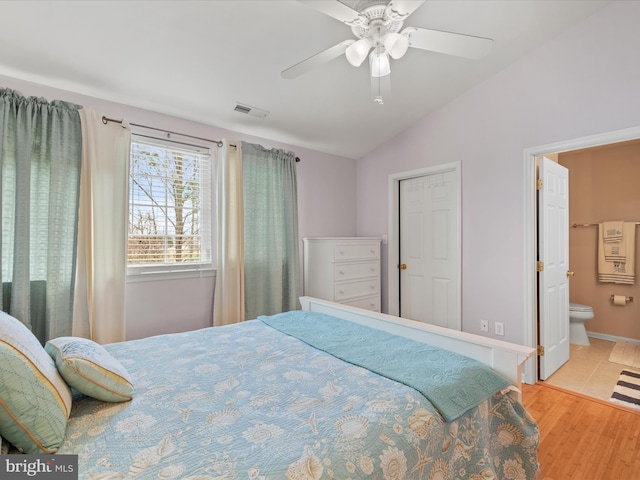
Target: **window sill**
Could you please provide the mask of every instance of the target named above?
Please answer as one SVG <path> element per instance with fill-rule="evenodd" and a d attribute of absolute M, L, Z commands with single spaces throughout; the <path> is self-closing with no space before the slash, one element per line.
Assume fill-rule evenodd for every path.
<path fill-rule="evenodd" d="M 215 277 L 216 275 L 216 269 L 210 268 L 212 269 L 188 270 L 171 270 L 131 274 L 127 274 L 126 279 L 126 283 L 133 283 L 151 281 L 158 281 L 171 280 L 196 278 Z"/>

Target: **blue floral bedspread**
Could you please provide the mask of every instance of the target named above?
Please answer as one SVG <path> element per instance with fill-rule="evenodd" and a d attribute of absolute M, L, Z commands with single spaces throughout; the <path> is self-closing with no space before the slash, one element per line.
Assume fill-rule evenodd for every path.
<path fill-rule="evenodd" d="M 446 423 L 436 408 L 417 390 L 342 360 L 254 319 L 237 325 L 148 338 L 105 346 L 128 370 L 134 381 L 135 392 L 132 402 L 106 403 L 84 397 L 75 402 L 60 454 L 78 454 L 81 479 L 185 479 L 189 480 L 256 479 L 321 480 L 377 479 L 392 480 L 413 479 L 534 480 L 538 465 L 536 454 L 539 436 L 535 422 L 509 394 L 496 393 L 452 422 Z"/>

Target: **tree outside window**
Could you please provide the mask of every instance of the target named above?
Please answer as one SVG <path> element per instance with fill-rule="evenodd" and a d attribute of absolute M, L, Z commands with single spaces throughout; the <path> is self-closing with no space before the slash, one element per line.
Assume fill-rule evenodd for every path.
<path fill-rule="evenodd" d="M 154 265 L 181 265 L 211 262 L 210 234 L 206 235 L 206 221 L 210 221 L 210 154 L 202 149 L 192 150 L 162 143 L 133 141 L 131 149 L 128 260 L 129 266 Z"/>

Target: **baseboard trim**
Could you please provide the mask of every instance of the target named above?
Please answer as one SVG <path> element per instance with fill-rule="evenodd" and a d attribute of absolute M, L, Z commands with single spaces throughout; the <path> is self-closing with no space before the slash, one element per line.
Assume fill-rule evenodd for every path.
<path fill-rule="evenodd" d="M 608 341 L 617 342 L 626 342 L 640 345 L 640 340 L 636 339 L 629 338 L 611 335 L 595 332 L 587 331 L 588 338 L 590 337 Z"/>

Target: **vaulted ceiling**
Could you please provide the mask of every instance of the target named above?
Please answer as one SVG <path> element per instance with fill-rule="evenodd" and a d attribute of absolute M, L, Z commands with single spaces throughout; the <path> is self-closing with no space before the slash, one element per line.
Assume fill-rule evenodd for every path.
<path fill-rule="evenodd" d="M 198 121 L 234 131 L 351 158 L 359 158 L 440 107 L 606 5 L 609 1 L 473 0 L 426 1 L 405 21 L 405 25 L 491 38 L 494 42 L 490 53 L 478 61 L 410 48 L 403 58 L 391 61 L 391 91 L 382 106 L 372 102 L 368 64 L 355 68 L 342 56 L 294 79 L 282 79 L 281 71 L 354 35 L 348 26 L 296 0 L 274 1 L 45 1 L 2 1 L 0 7 L 0 74 Z M 233 111 L 238 102 L 270 112 L 262 119 Z M 372 3 L 344 0 L 344 4 L 355 8 Z"/>

